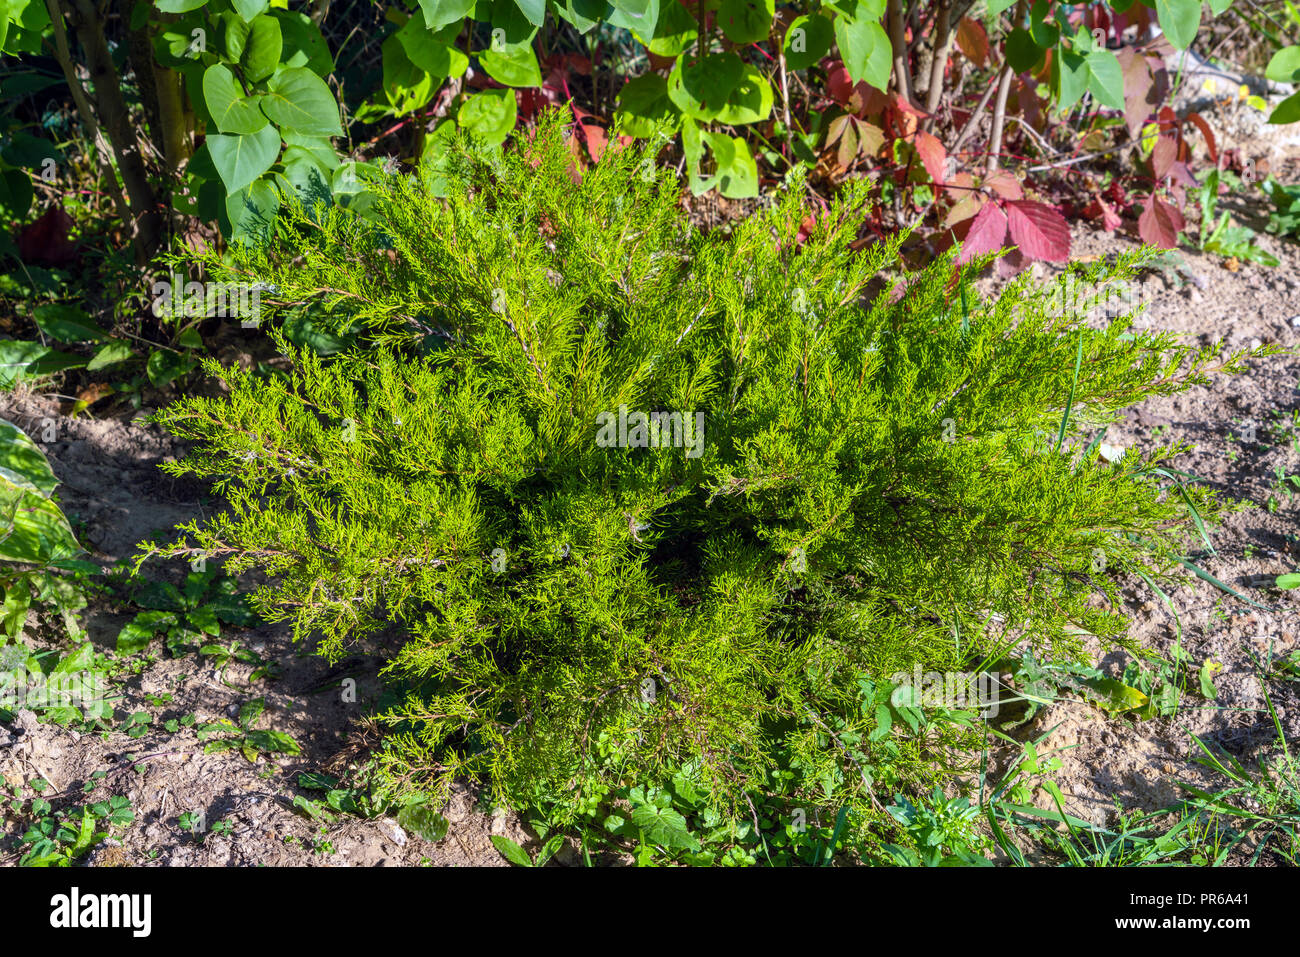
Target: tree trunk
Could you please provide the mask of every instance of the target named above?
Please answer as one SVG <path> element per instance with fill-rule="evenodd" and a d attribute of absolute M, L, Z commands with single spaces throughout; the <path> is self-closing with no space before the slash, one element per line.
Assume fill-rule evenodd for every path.
<path fill-rule="evenodd" d="M 96 118 L 112 146 L 125 189 L 134 236 L 137 262 L 142 265 L 147 263 L 160 246 L 163 236 L 163 222 L 125 102 L 104 33 L 104 22 L 92 0 L 71 0 L 76 14 L 65 8 L 69 0 L 46 0 L 52 17 L 71 22 L 79 40 L 91 80 Z M 71 63 L 65 65 L 65 75 L 71 71 Z M 70 86 L 75 80 L 74 73 L 70 78 Z"/>

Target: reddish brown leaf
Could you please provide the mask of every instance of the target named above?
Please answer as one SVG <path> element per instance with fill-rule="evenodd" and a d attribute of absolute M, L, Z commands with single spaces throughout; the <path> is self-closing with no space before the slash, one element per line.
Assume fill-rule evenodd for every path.
<path fill-rule="evenodd" d="M 1084 209 L 1084 215 L 1092 219 L 1101 219 L 1103 229 L 1108 232 L 1114 232 L 1121 224 L 1121 219 L 1112 205 L 1101 198 L 1097 197 Z"/>
<path fill-rule="evenodd" d="M 1187 118 L 1196 126 L 1205 139 L 1208 151 L 1211 161 L 1217 165 L 1218 161 L 1218 153 L 1216 140 L 1208 123 L 1198 112 L 1192 112 Z"/>
<path fill-rule="evenodd" d="M 980 193 L 971 193 L 954 205 L 948 212 L 943 221 L 944 228 L 949 228 L 976 215 L 984 204 L 985 199 Z"/>
<path fill-rule="evenodd" d="M 1007 216 L 995 202 L 988 202 L 974 218 L 963 242 L 957 263 L 962 264 L 986 253 L 997 251 L 1003 247 L 1008 225 Z"/>
<path fill-rule="evenodd" d="M 944 184 L 945 190 L 949 198 L 955 201 L 960 201 L 972 193 L 975 185 L 973 177 L 968 172 L 957 172 Z"/>
<path fill-rule="evenodd" d="M 1138 221 L 1139 236 L 1146 242 L 1164 249 L 1172 249 L 1176 247 L 1178 234 L 1185 224 L 1181 213 L 1174 207 L 1153 194 L 1148 197 Z"/>
<path fill-rule="evenodd" d="M 1151 161 L 1154 176 L 1157 181 L 1163 180 L 1169 174 L 1172 167 L 1177 158 L 1177 139 L 1169 134 L 1162 134 L 1157 140 L 1152 152 Z"/>
<path fill-rule="evenodd" d="M 855 123 L 861 151 L 867 155 L 875 155 L 885 143 L 885 137 L 882 129 L 874 124 L 861 120 L 856 120 Z"/>
<path fill-rule="evenodd" d="M 959 50 L 978 67 L 984 67 L 989 57 L 990 48 L 989 40 L 984 27 L 980 22 L 965 16 L 960 22 L 956 32 L 955 43 Z"/>
<path fill-rule="evenodd" d="M 827 87 L 831 97 L 855 115 L 861 117 L 878 115 L 889 105 L 889 101 L 884 94 L 862 81 L 855 85 L 851 81 L 847 70 L 841 61 L 835 61 L 829 66 Z"/>
<path fill-rule="evenodd" d="M 1070 243 L 1069 228 L 1063 216 L 1056 210 L 1042 203 L 1022 200 L 1006 202 L 1008 226 L 1012 241 L 1017 245 L 1023 254 L 1031 259 L 1050 261 L 1064 261 L 1069 257 Z"/>
<path fill-rule="evenodd" d="M 1126 126 L 1131 137 L 1136 138 L 1157 104 L 1152 97 L 1154 83 L 1151 71 L 1145 57 L 1136 53 L 1132 48 L 1126 47 L 1117 51 L 1116 55 L 1120 62 L 1123 74 L 1125 106 L 1125 118 Z"/>
<path fill-rule="evenodd" d="M 991 189 L 1004 199 L 1015 200 L 1023 200 L 1023 192 L 1020 182 L 1011 172 L 1003 170 L 996 172 L 987 178 L 983 183 L 984 187 Z"/>
<path fill-rule="evenodd" d="M 918 131 L 914 141 L 915 147 L 927 172 L 935 183 L 941 185 L 945 182 L 947 156 L 944 147 L 937 137 L 925 131 Z"/>
<path fill-rule="evenodd" d="M 75 224 L 72 218 L 61 206 L 51 206 L 39 219 L 20 230 L 17 242 L 19 255 L 24 263 L 57 268 L 71 264 L 77 258 L 77 242 L 70 240 L 70 233 Z"/>

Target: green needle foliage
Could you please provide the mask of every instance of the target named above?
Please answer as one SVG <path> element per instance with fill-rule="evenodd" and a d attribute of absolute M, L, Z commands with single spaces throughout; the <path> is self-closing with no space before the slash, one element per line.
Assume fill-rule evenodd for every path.
<path fill-rule="evenodd" d="M 292 368 L 279 379 L 208 365 L 230 388 L 221 398 L 186 398 L 157 417 L 194 450 L 168 470 L 214 481 L 229 508 L 145 553 L 218 556 L 232 573 L 255 568 L 268 576 L 253 603 L 331 656 L 393 624 L 402 638 L 386 669 L 405 692 L 385 761 L 391 781 L 437 793 L 458 775 L 486 777 L 509 803 L 565 793 L 581 781 L 660 783 L 687 766 L 719 805 L 768 786 L 778 767 L 798 767 L 819 805 L 869 807 L 873 765 L 887 750 L 903 767 L 892 780 L 921 782 L 942 753 L 885 728 L 873 695 L 899 671 L 964 669 L 1023 645 L 1045 658 L 1079 658 L 1085 634 L 1124 641 L 1114 584 L 1125 570 L 1163 576 L 1184 555 L 1189 531 L 1220 508 L 1201 486 L 1173 487 L 1162 467 L 1178 448 L 1107 464 L 1088 440 L 1126 406 L 1240 369 L 1241 354 L 1219 365 L 1165 333 L 1135 333 L 1128 318 L 1099 328 L 1053 311 L 1050 293 L 1021 278 L 995 300 L 982 300 L 950 258 L 903 282 L 896 238 L 855 251 L 866 191 L 852 184 L 802 240 L 806 210 L 797 181 L 745 224 L 703 235 L 687 225 L 672 177 L 653 166 L 654 147 L 613 149 L 576 183 L 558 116 L 495 156 L 463 142 L 443 165 L 377 184 L 382 198 L 362 217 L 328 207 L 299 208 L 263 243 L 205 263 L 217 280 L 269 283 L 262 310 L 353 343 L 329 359 L 279 340 Z M 603 447 L 600 421 L 621 409 L 703 415 L 702 446 Z M 1095 282 L 1131 275 L 1133 261 L 1082 275 Z"/>

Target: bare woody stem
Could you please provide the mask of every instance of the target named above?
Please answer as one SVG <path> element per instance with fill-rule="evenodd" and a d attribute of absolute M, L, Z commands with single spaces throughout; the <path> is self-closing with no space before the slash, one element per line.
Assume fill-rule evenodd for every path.
<path fill-rule="evenodd" d="M 897 92 L 907 103 L 912 104 L 912 86 L 908 63 L 908 50 L 905 38 L 904 21 L 901 0 L 887 0 L 886 16 L 893 57 L 893 74 Z"/>
<path fill-rule="evenodd" d="M 988 149 L 987 173 L 996 172 L 999 165 L 999 155 L 1001 150 L 1007 100 L 1014 72 L 1009 60 L 1004 63 L 999 79 Z M 1018 0 L 1012 19 L 1013 24 L 1018 24 L 1023 20 L 1027 6 L 1027 0 Z"/>
<path fill-rule="evenodd" d="M 94 93 L 94 107 L 76 75 L 71 59 L 64 26 L 67 0 L 46 0 L 54 29 L 57 55 L 82 119 L 88 131 L 98 138 L 101 123 L 120 170 L 126 198 L 123 202 L 111 169 L 106 171 L 120 216 L 133 227 L 136 258 L 141 265 L 147 263 L 161 242 L 163 225 L 122 93 L 120 83 L 106 42 L 102 17 L 92 0 L 73 0 L 77 16 L 67 18 L 74 26 L 84 54 Z M 107 165 L 101 159 L 101 171 Z"/>
<path fill-rule="evenodd" d="M 98 125 L 87 94 L 77 75 L 72 61 L 63 17 L 56 0 L 45 0 L 51 20 L 56 58 L 63 72 L 78 111 L 79 116 L 89 138 L 96 143 L 96 160 L 101 177 L 119 215 L 125 223 L 129 220 L 129 209 L 111 165 L 106 158 L 109 146 Z"/>
<path fill-rule="evenodd" d="M 935 18 L 935 32 L 925 110 L 929 114 L 924 121 L 923 128 L 928 131 L 934 123 L 934 116 L 942 97 L 944 72 L 952 44 L 951 17 L 951 0 L 941 0 Z"/>

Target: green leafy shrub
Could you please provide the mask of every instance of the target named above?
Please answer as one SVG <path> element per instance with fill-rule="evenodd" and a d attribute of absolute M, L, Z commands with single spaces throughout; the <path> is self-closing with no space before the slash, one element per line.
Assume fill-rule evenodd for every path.
<path fill-rule="evenodd" d="M 292 369 L 279 379 L 207 364 L 229 387 L 221 398 L 187 397 L 157 416 L 194 448 L 168 471 L 215 481 L 228 510 L 185 527 L 177 542 L 147 544 L 148 554 L 220 557 L 231 574 L 255 568 L 269 577 L 251 601 L 335 658 L 364 637 L 394 639 L 387 673 L 403 690 L 384 764 L 391 781 L 437 793 L 458 775 L 484 776 L 509 803 L 554 799 L 585 784 L 661 786 L 685 767 L 708 803 L 738 802 L 796 767 L 801 789 L 789 802 L 865 807 L 879 765 L 895 768 L 885 785 L 910 790 L 944 764 L 943 742 L 917 720 L 892 721 L 889 689 L 914 668 L 963 672 L 1020 644 L 1050 658 L 1079 658 L 1085 633 L 1123 643 L 1117 574 L 1135 569 L 1157 578 L 1178 564 L 1186 531 L 1219 510 L 1211 493 L 1163 467 L 1178 447 L 1106 463 L 1091 438 L 1126 406 L 1241 368 L 1242 354 L 1218 364 L 1164 332 L 1136 332 L 1124 317 L 1100 329 L 1054 307 L 1053 293 L 1022 277 L 992 300 L 970 288 L 971 269 L 944 258 L 903 285 L 894 272 L 901 237 L 856 251 L 866 189 L 851 187 L 809 230 L 798 184 L 733 232 L 698 233 L 684 221 L 670 173 L 653 174 L 647 151 L 615 148 L 574 184 L 560 119 L 502 154 L 458 143 L 447 163 L 383 182 L 371 221 L 326 208 L 296 209 L 269 244 L 205 262 L 217 279 L 267 283 L 271 323 L 307 311 L 322 331 L 357 336 L 349 351 L 325 359 L 276 335 Z M 641 448 L 635 411 L 680 413 L 684 426 Z M 622 408 L 632 423 L 622 444 L 602 446 Z M 1097 283 L 1113 277 L 1098 265 L 1080 275 Z"/>

